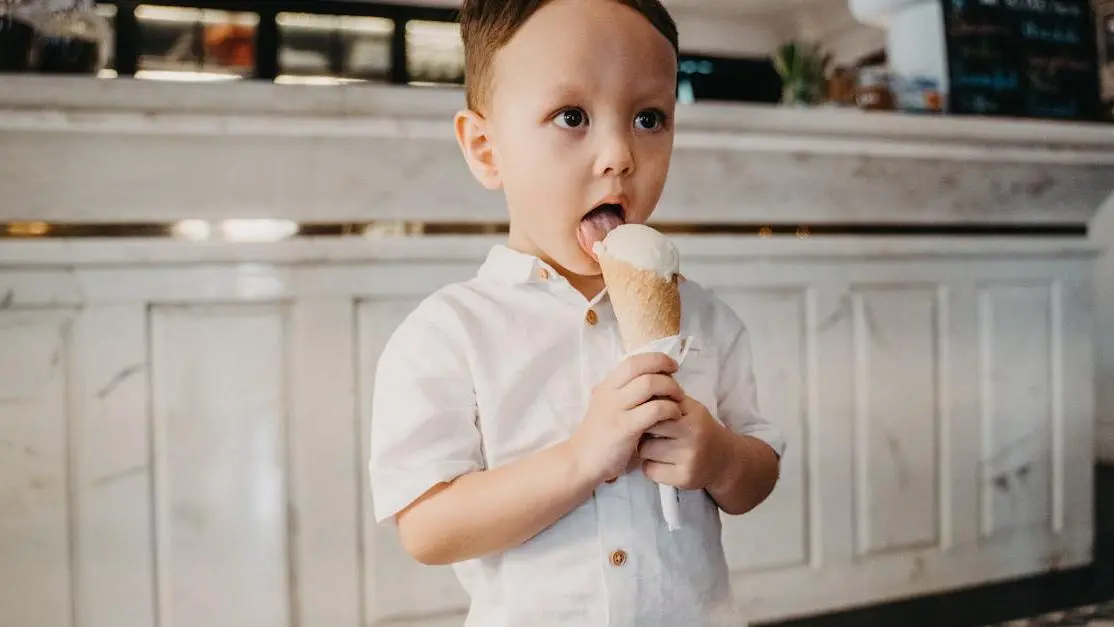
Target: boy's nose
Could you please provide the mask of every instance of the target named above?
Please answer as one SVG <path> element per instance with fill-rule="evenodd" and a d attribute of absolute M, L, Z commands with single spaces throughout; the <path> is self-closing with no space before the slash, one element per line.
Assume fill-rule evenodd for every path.
<path fill-rule="evenodd" d="M 629 176 L 634 170 L 634 158 L 630 140 L 625 134 L 617 133 L 603 139 L 597 160 L 596 168 L 596 175 L 601 177 L 612 176 Z"/>

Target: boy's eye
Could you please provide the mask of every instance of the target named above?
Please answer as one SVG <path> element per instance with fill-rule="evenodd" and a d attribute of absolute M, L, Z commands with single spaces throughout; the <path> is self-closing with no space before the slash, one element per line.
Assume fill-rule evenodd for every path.
<path fill-rule="evenodd" d="M 583 125 L 587 122 L 587 116 L 581 109 L 575 108 L 569 108 L 558 113 L 554 120 L 557 125 L 564 128 L 577 128 Z"/>
<path fill-rule="evenodd" d="M 664 123 L 664 113 L 654 110 L 646 110 L 637 114 L 634 121 L 636 128 L 640 130 L 658 130 Z"/>

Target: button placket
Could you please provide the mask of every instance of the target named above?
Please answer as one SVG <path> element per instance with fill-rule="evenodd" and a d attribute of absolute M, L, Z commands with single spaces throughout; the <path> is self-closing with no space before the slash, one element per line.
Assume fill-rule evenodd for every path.
<path fill-rule="evenodd" d="M 627 627 L 638 627 L 631 623 L 638 601 L 638 586 L 640 568 L 633 552 L 635 545 L 635 533 L 632 525 L 631 496 L 628 481 L 620 481 L 615 484 L 606 486 L 597 491 L 596 501 L 600 542 L 606 552 L 600 558 L 607 561 L 603 575 L 607 594 L 607 602 L 612 625 Z"/>
<path fill-rule="evenodd" d="M 621 549 L 617 549 L 612 552 L 610 556 L 611 565 L 617 568 L 620 568 L 626 564 L 628 557 L 627 552 Z"/>
<path fill-rule="evenodd" d="M 604 563 L 604 588 L 606 592 L 610 624 L 616 627 L 637 627 L 631 623 L 637 598 L 639 568 L 636 559 L 634 514 L 631 501 L 632 495 L 629 477 L 623 476 L 619 480 L 599 485 L 594 496 L 600 545 L 602 553 L 599 557 Z M 584 405 L 586 409 L 592 389 L 619 363 L 615 358 L 614 318 L 608 314 L 607 305 L 598 297 L 589 302 L 587 310 L 582 310 L 579 338 L 581 343 L 580 366 L 583 385 Z"/>
<path fill-rule="evenodd" d="M 626 627 L 638 627 L 632 624 L 634 609 L 638 602 L 639 577 L 641 568 L 636 559 L 636 528 L 633 507 L 632 481 L 630 477 L 624 476 L 613 483 L 600 485 L 596 490 L 595 497 L 600 546 L 606 551 L 600 558 L 606 560 L 604 576 L 611 625 Z"/>

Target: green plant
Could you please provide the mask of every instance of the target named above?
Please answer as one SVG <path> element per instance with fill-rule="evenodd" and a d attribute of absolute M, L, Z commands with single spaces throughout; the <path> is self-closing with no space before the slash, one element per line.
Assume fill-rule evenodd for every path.
<path fill-rule="evenodd" d="M 827 79 L 828 70 L 832 61 L 832 55 L 824 50 L 818 43 L 808 43 L 791 41 L 782 45 L 771 55 L 774 68 L 782 79 L 783 104 L 815 104 L 823 98 Z"/>

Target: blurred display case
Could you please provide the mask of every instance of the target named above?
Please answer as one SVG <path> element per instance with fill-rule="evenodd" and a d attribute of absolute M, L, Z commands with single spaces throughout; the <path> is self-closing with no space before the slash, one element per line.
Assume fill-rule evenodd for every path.
<path fill-rule="evenodd" d="M 331 85 L 355 82 L 462 86 L 464 57 L 455 10 L 437 7 L 345 2 L 334 0 L 278 0 L 263 2 L 232 0 L 171 0 L 139 4 L 119 1 L 65 0 L 84 3 L 103 25 L 103 59 L 91 72 L 102 78 L 134 77 L 140 79 L 180 81 L 218 81 L 254 78 L 289 84 Z M 0 10 L 0 73 L 40 71 L 32 62 L 37 25 L 3 18 Z M 28 0 L 38 2 L 53 2 L 57 0 Z"/>
<path fill-rule="evenodd" d="M 460 33 L 459 24 L 433 21 L 417 20 L 406 23 L 406 51 L 407 69 L 410 83 L 427 85 L 450 84 L 464 84 L 464 51 Z"/>
<path fill-rule="evenodd" d="M 1111 14 L 1106 16 L 1103 24 L 1104 46 L 1104 60 L 1107 65 L 1114 65 L 1114 8 L 1111 8 Z"/>
<path fill-rule="evenodd" d="M 92 0 L 0 0 L 0 72 L 33 72 L 47 74 L 94 74 L 104 68 L 112 43 L 111 21 L 103 16 Z"/>
<path fill-rule="evenodd" d="M 459 88 L 464 82 L 465 59 L 456 9 L 423 5 L 331 0 L 158 0 L 141 3 L 118 0 L 27 0 L 31 2 L 83 2 L 96 21 L 99 60 L 92 59 L 88 42 L 53 41 L 56 66 L 109 79 L 118 78 L 192 82 L 233 81 L 249 78 L 291 84 L 327 86 L 350 83 L 368 83 Z M 677 93 L 682 103 L 707 100 L 775 103 L 781 84 L 768 59 L 681 54 Z M 0 18 L 0 73 L 48 71 L 44 66 L 35 66 L 32 50 L 40 38 L 32 25 Z"/>
<path fill-rule="evenodd" d="M 326 84 L 349 82 L 386 82 L 390 80 L 392 56 L 391 48 L 395 25 L 393 20 L 380 17 L 328 15 L 283 12 L 276 15 L 278 34 L 278 75 L 275 81 L 283 83 Z"/>
<path fill-rule="evenodd" d="M 140 78 L 160 78 L 168 80 L 223 80 L 250 77 L 254 74 L 256 29 L 260 20 L 257 13 L 156 5 L 140 5 L 134 10 L 139 32 L 139 52 L 136 76 Z"/>
<path fill-rule="evenodd" d="M 1094 5 L 1097 30 L 1098 65 L 1100 74 L 1100 83 L 1102 106 L 1102 112 L 1106 120 L 1114 122 L 1114 0 L 1096 0 Z"/>
<path fill-rule="evenodd" d="M 115 23 L 117 12 L 117 8 L 114 4 L 98 3 L 95 8 L 96 14 L 109 26 L 107 29 L 107 38 L 105 42 L 104 63 L 98 72 L 98 76 L 105 78 L 113 78 L 117 76 L 117 72 L 115 68 L 116 56 L 115 30 L 111 25 Z"/>

